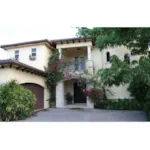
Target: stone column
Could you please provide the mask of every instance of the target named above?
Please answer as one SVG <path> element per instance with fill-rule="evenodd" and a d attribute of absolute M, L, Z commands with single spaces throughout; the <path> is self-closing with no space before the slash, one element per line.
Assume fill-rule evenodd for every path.
<path fill-rule="evenodd" d="M 56 87 L 56 108 L 63 108 L 65 104 L 64 93 L 64 81 L 62 81 L 58 83 Z"/>
<path fill-rule="evenodd" d="M 87 46 L 87 53 L 88 57 L 87 68 L 90 74 L 92 75 L 93 73 L 93 65 L 91 55 L 91 46 Z M 94 108 L 94 106 L 93 101 L 92 103 L 89 97 L 87 97 L 87 108 Z M 87 87 L 87 89 L 89 89 L 93 88 L 93 85 L 92 84 L 88 84 Z"/>
<path fill-rule="evenodd" d="M 87 108 L 94 108 L 94 103 L 91 101 L 89 97 L 87 97 Z M 87 89 L 89 89 L 93 88 L 93 85 L 92 84 L 88 84 L 87 87 Z"/>
<path fill-rule="evenodd" d="M 91 46 L 87 46 L 87 51 L 88 55 L 87 53 L 88 57 L 88 60 L 91 60 Z"/>
<path fill-rule="evenodd" d="M 58 49 L 59 55 L 59 59 L 61 59 L 62 55 L 62 49 L 60 48 Z"/>

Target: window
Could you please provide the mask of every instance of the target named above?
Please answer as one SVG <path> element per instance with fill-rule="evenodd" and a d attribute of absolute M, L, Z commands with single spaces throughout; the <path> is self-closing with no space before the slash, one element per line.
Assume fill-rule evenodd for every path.
<path fill-rule="evenodd" d="M 36 48 L 33 48 L 32 51 L 31 57 L 32 55 L 32 57 L 36 57 Z"/>
<path fill-rule="evenodd" d="M 77 57 L 76 56 L 74 61 L 75 71 L 78 71 L 79 69 L 79 58 Z"/>
<path fill-rule="evenodd" d="M 127 54 L 124 54 L 124 59 L 129 65 L 130 63 L 130 57 L 129 53 L 125 53 Z"/>
<path fill-rule="evenodd" d="M 107 52 L 106 55 L 106 59 L 108 63 L 110 60 L 110 52 Z"/>
<path fill-rule="evenodd" d="M 79 58 L 81 59 L 81 63 L 80 66 L 82 71 L 86 70 L 85 69 L 85 58 L 83 57 Z"/>
<path fill-rule="evenodd" d="M 19 58 L 19 50 L 16 50 L 15 53 L 15 59 L 18 60 Z"/>

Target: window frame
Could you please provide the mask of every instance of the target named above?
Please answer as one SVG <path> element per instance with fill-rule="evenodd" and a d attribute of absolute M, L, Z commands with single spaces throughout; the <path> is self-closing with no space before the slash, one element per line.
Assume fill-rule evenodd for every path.
<path fill-rule="evenodd" d="M 108 50 L 106 53 L 106 62 L 110 62 L 110 52 Z"/>
<path fill-rule="evenodd" d="M 32 57 L 36 58 L 37 54 L 36 48 L 32 48 L 31 51 L 31 57 Z M 33 55 L 34 54 L 36 55 Z"/>
<path fill-rule="evenodd" d="M 127 61 L 128 64 L 132 63 L 131 62 L 131 55 L 129 53 L 125 53 L 124 56 L 124 61 Z"/>
<path fill-rule="evenodd" d="M 19 50 L 15 50 L 15 59 L 19 59 Z M 17 54 L 17 52 L 18 52 L 18 53 Z"/>

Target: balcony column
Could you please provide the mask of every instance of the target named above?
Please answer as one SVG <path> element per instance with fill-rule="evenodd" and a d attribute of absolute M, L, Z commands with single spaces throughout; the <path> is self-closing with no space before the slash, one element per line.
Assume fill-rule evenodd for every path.
<path fill-rule="evenodd" d="M 65 104 L 64 93 L 64 81 L 59 81 L 61 82 L 57 83 L 56 88 L 56 108 L 63 108 Z M 62 49 L 60 48 L 58 49 L 59 55 L 59 59 L 63 58 L 62 57 Z"/>
<path fill-rule="evenodd" d="M 60 48 L 58 49 L 59 55 L 59 59 L 61 59 L 62 55 L 62 49 Z"/>
<path fill-rule="evenodd" d="M 88 59 L 89 60 L 91 60 L 91 46 L 87 46 Z"/>
<path fill-rule="evenodd" d="M 59 82 L 56 86 L 56 108 L 63 108 L 65 105 L 64 90 L 64 81 Z"/>
<path fill-rule="evenodd" d="M 89 73 L 93 74 L 93 64 L 91 60 L 92 60 L 91 55 L 91 46 L 87 46 L 87 53 L 88 59 L 87 68 L 89 72 Z M 88 108 L 94 108 L 94 106 L 93 101 L 92 103 L 89 97 L 87 97 L 87 103 L 86 101 L 87 107 Z M 87 84 L 87 88 L 88 90 L 94 87 L 93 86 L 90 82 L 90 84 Z M 92 69 L 91 70 L 91 68 L 92 68 Z"/>
<path fill-rule="evenodd" d="M 87 103 L 87 108 L 94 108 L 94 104 L 88 96 L 87 95 L 87 100 L 86 105 Z M 87 84 L 87 88 L 88 90 L 94 87 L 93 86 L 92 84 L 91 84 Z"/>

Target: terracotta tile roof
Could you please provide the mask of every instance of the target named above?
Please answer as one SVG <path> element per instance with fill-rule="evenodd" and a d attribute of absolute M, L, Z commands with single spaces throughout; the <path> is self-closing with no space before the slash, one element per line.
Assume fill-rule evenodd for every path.
<path fill-rule="evenodd" d="M 45 42 L 49 44 L 51 47 L 52 45 L 52 44 L 48 39 L 44 39 L 42 40 L 30 41 L 17 43 L 10 44 L 2 45 L 0 47 L 1 48 L 5 49 L 6 48 L 14 46 L 17 46 L 31 44 L 35 44 Z"/>
<path fill-rule="evenodd" d="M 23 63 L 15 60 L 10 59 L 6 59 L 4 60 L 0 60 L 0 68 L 5 68 L 6 66 L 10 66 L 10 68 L 13 66 L 17 66 L 16 69 L 24 71 L 29 72 L 40 75 L 45 76 L 45 72 L 41 70 L 36 68 Z"/>
<path fill-rule="evenodd" d="M 35 44 L 39 43 L 44 42 L 55 48 L 56 48 L 56 45 L 59 41 L 61 43 L 65 42 L 69 43 L 70 42 L 74 43 L 76 41 L 80 42 L 84 41 L 88 41 L 91 40 L 93 44 L 94 44 L 93 40 L 90 38 L 80 38 L 74 37 L 76 38 L 70 38 L 62 39 L 50 40 L 46 39 L 33 41 L 23 42 L 11 44 L 1 45 L 0 48 L 6 49 L 6 48 L 14 46 L 17 46 L 31 44 Z"/>

